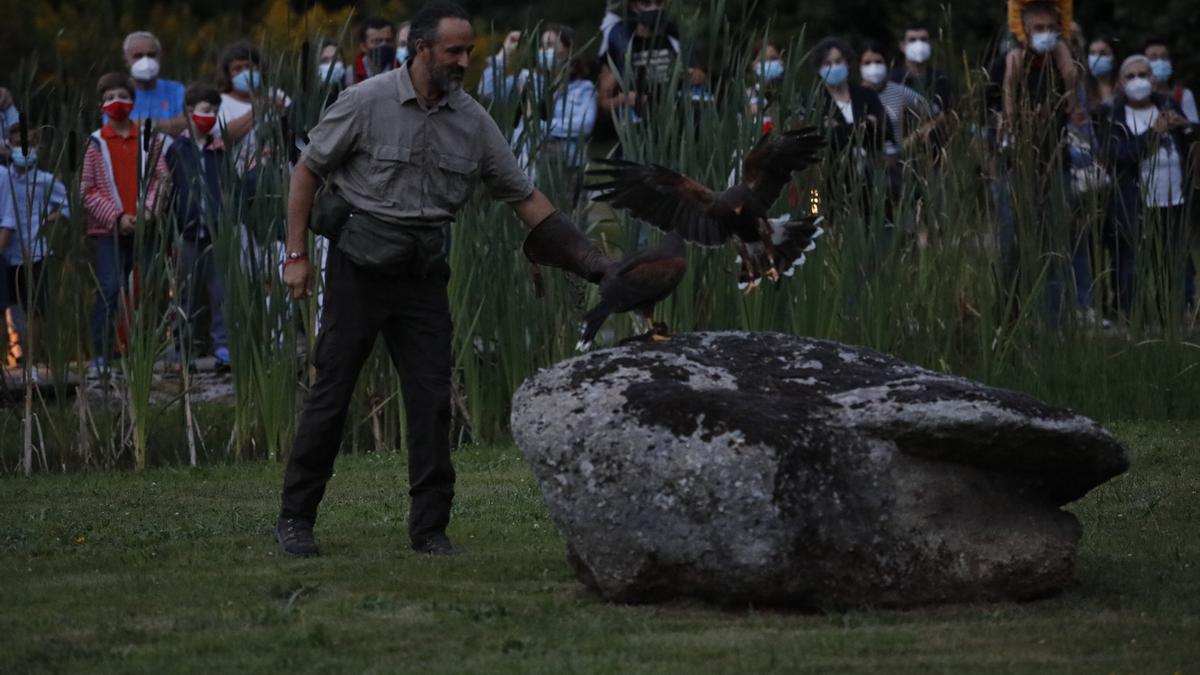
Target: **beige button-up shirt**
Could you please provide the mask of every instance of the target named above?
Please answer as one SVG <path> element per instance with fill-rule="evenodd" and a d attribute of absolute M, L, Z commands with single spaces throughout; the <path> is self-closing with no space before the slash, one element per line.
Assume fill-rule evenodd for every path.
<path fill-rule="evenodd" d="M 495 200 L 513 203 L 528 198 L 534 188 L 493 119 L 478 102 L 461 90 L 449 95 L 429 109 L 419 101 L 406 66 L 375 77 L 344 90 L 310 133 L 310 141 L 301 159 L 314 172 L 332 182 L 341 196 L 357 209 L 389 223 L 438 226 L 449 223 L 468 198 L 472 187 L 481 179 Z"/>

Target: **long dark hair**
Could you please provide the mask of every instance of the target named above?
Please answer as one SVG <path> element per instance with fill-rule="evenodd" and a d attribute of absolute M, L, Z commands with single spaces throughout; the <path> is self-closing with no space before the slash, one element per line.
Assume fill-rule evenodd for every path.
<path fill-rule="evenodd" d="M 588 79 L 590 74 L 587 62 L 576 53 L 574 48 L 577 40 L 577 30 L 563 24 L 552 23 L 545 26 L 544 32 L 552 32 L 557 34 L 559 40 L 571 55 L 568 67 L 568 77 L 569 81 Z"/>
<path fill-rule="evenodd" d="M 229 93 L 232 89 L 232 77 L 229 72 L 230 65 L 235 61 L 247 60 L 256 66 L 261 67 L 261 51 L 253 44 L 245 40 L 228 45 L 223 51 L 220 58 L 218 81 L 219 90 L 223 93 Z"/>

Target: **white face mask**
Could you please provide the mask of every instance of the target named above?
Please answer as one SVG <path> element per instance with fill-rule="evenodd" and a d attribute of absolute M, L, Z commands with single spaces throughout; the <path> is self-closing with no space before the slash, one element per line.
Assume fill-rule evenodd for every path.
<path fill-rule="evenodd" d="M 1149 79 L 1141 77 L 1136 77 L 1125 82 L 1124 87 L 1125 95 L 1129 100 L 1137 102 L 1145 101 L 1150 97 L 1153 87 L 1152 83 Z"/>
<path fill-rule="evenodd" d="M 147 56 L 135 61 L 130 68 L 131 74 L 134 79 L 145 82 L 150 81 L 155 79 L 159 73 L 160 66 L 156 59 Z"/>
<path fill-rule="evenodd" d="M 1042 32 L 1034 33 L 1031 38 L 1031 45 L 1034 51 L 1044 54 L 1049 52 L 1055 48 L 1059 38 L 1059 34 L 1054 31 L 1046 31 Z"/>
<path fill-rule="evenodd" d="M 884 82 L 887 76 L 887 66 L 881 63 L 872 63 L 861 66 L 860 72 L 864 82 L 874 85 Z"/>
<path fill-rule="evenodd" d="M 905 44 L 905 53 L 906 59 L 915 63 L 924 63 L 930 58 L 932 50 L 931 44 L 927 41 L 923 40 L 916 40 Z"/>

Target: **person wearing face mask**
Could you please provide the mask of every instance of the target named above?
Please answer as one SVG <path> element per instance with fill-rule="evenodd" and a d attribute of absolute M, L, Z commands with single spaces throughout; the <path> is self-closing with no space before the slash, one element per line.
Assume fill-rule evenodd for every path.
<path fill-rule="evenodd" d="M 859 61 L 861 81 L 864 87 L 875 92 L 886 110 L 896 136 L 902 147 L 919 136 L 922 126 L 932 118 L 932 109 L 928 101 L 920 94 L 911 88 L 888 79 L 888 71 L 882 45 L 874 41 L 867 41 L 863 45 Z"/>
<path fill-rule="evenodd" d="M 360 52 L 355 59 L 348 84 L 356 84 L 376 75 L 390 71 L 407 59 L 407 26 L 405 30 L 405 41 L 402 52 L 398 39 L 397 28 L 394 22 L 378 16 L 367 16 L 361 22 L 358 35 Z"/>
<path fill-rule="evenodd" d="M 138 30 L 126 36 L 123 42 L 123 54 L 126 65 L 136 85 L 135 105 L 131 118 L 138 122 L 148 119 L 153 120 L 156 130 L 175 136 L 187 127 L 184 110 L 184 85 L 179 82 L 160 77 L 161 43 L 153 33 Z"/>
<path fill-rule="evenodd" d="M 8 302 L 22 311 L 13 311 L 14 327 L 21 340 L 25 358 L 38 362 L 40 355 L 40 336 L 44 334 L 43 320 L 49 290 L 43 278 L 43 260 L 47 253 L 45 231 L 66 223 L 69 216 L 70 201 L 64 184 L 49 172 L 38 167 L 38 149 L 41 144 L 41 133 L 38 127 L 28 125 L 23 137 L 20 123 L 8 127 L 6 137 L 13 149 L 12 164 L 8 171 L 0 170 L 0 256 L 0 267 L 7 263 L 6 279 L 0 279 L 0 287 L 7 286 Z"/>
<path fill-rule="evenodd" d="M 340 92 L 346 85 L 348 72 L 342 60 L 340 50 L 336 42 L 329 40 L 324 40 L 320 47 L 316 75 L 317 87 L 328 90 L 327 104 L 332 103 Z"/>
<path fill-rule="evenodd" d="M 275 123 L 279 115 L 291 105 L 291 100 L 279 89 L 265 90 L 261 71 L 261 53 L 252 43 L 238 42 L 225 47 L 219 63 L 220 77 L 221 103 L 218 115 L 218 128 L 227 146 L 236 155 L 235 164 L 240 175 L 249 170 L 262 153 L 257 142 L 256 126 Z"/>
<path fill-rule="evenodd" d="M 99 284 L 91 318 L 91 336 L 94 358 L 88 373 L 96 377 L 108 372 L 106 361 L 112 352 L 113 316 L 119 306 L 119 299 L 135 263 L 135 236 L 138 227 L 152 228 L 168 201 L 163 189 L 169 182 L 169 168 L 164 157 L 173 142 L 169 137 L 156 132 L 148 142 L 142 138 L 143 130 L 131 120 L 136 86 L 131 78 L 121 73 L 110 73 L 99 78 L 96 89 L 100 102 L 100 110 L 107 122 L 89 137 L 82 167 L 80 183 L 81 197 L 86 213 L 86 234 L 95 246 L 94 276 Z"/>
<path fill-rule="evenodd" d="M 778 101 L 785 71 L 785 66 L 779 43 L 770 38 L 753 44 L 751 51 L 753 58 L 750 64 L 750 80 L 754 85 L 748 93 L 749 113 L 753 116 L 762 116 L 764 130 L 774 128 L 775 119 L 779 117 Z"/>
<path fill-rule="evenodd" d="M 539 115 L 541 122 L 542 155 L 556 158 L 571 170 L 577 171 L 583 169 L 587 156 L 587 144 L 595 125 L 597 109 L 595 86 L 587 76 L 587 65 L 573 53 L 577 35 L 574 30 L 564 25 L 552 24 L 542 33 L 542 46 L 537 55 L 537 71 L 532 80 L 536 91 L 535 102 L 541 102 Z M 522 125 L 514 136 L 521 137 L 524 130 Z"/>
<path fill-rule="evenodd" d="M 998 155 L 993 188 L 998 214 L 999 277 L 1004 288 L 1024 292 L 1016 282 L 1028 285 L 1044 283 L 1046 316 L 1052 325 L 1060 325 L 1071 309 L 1084 320 L 1091 321 L 1091 269 L 1085 230 L 1078 227 L 1074 199 L 1070 191 L 1071 146 L 1068 142 L 1069 127 L 1087 124 L 1087 115 L 1080 105 L 1079 70 L 1069 44 L 1062 36 L 1070 31 L 1069 1 L 1010 0 L 1010 28 L 1016 41 L 1004 58 L 1001 112 L 998 127 L 999 146 L 1005 151 Z M 1022 249 L 1044 248 L 1051 266 L 1044 279 L 1035 279 L 1033 261 L 1023 270 L 1019 254 Z M 1037 208 L 1013 210 L 1017 198 L 1035 202 Z M 1014 161 L 1031 160 L 1032 164 L 1010 172 Z M 1018 212 L 1028 217 L 1017 219 Z"/>
<path fill-rule="evenodd" d="M 1115 94 L 1115 53 L 1111 40 L 1105 37 L 1098 37 L 1091 40 L 1087 47 L 1087 59 L 1086 66 L 1096 87 L 1089 93 L 1088 109 L 1094 111 L 1101 106 L 1111 104 Z"/>
<path fill-rule="evenodd" d="M 185 316 L 176 327 L 177 351 L 181 354 L 192 354 L 193 324 L 201 311 L 209 312 L 212 353 L 219 366 L 228 366 L 230 358 L 223 316 L 224 290 L 220 273 L 213 260 L 213 237 L 223 208 L 226 188 L 232 179 L 227 173 L 224 144 L 216 128 L 221 96 L 213 86 L 196 84 L 188 88 L 185 97 L 189 127 L 171 147 L 166 156 L 172 177 L 174 216 L 179 238 L 180 304 Z M 207 288 L 208 308 L 198 306 L 198 290 L 202 285 Z"/>
<path fill-rule="evenodd" d="M 1011 125 L 1019 112 L 1025 115 L 1058 115 L 1061 124 L 1076 116 L 1081 110 L 1078 98 L 1078 71 L 1069 46 L 1062 36 L 1065 27 L 1069 30 L 1071 22 L 1058 3 L 1047 0 L 1010 0 L 1010 6 L 1018 8 L 1019 24 L 1012 26 L 1018 44 L 1009 51 L 1006 58 L 1003 88 L 1005 123 Z"/>
<path fill-rule="evenodd" d="M 828 37 L 817 43 L 812 52 L 812 61 L 823 84 L 820 96 L 824 104 L 825 123 L 831 134 L 831 152 L 838 153 L 856 149 L 861 156 L 876 158 L 894 157 L 899 153 L 887 111 L 875 91 L 854 83 L 850 79 L 850 65 L 858 61 L 847 43 L 837 37 Z"/>
<path fill-rule="evenodd" d="M 935 114 L 939 115 L 953 110 L 955 99 L 953 82 L 945 72 L 932 66 L 931 61 L 933 52 L 930 29 L 926 23 L 912 22 L 905 27 L 899 47 L 904 56 L 904 62 L 892 69 L 888 77 L 889 81 L 907 86 L 923 96 L 927 100 Z"/>
<path fill-rule="evenodd" d="M 1182 110 L 1185 117 L 1193 124 L 1200 124 L 1200 113 L 1198 113 L 1196 99 L 1192 90 L 1178 83 L 1174 83 L 1174 68 L 1171 60 L 1169 47 L 1165 39 L 1159 38 L 1153 38 L 1145 42 L 1143 49 L 1143 55 L 1150 60 L 1156 92 L 1171 96 Z"/>
<path fill-rule="evenodd" d="M 1198 135 L 1172 96 L 1154 90 L 1153 63 L 1144 56 L 1134 55 L 1122 62 L 1118 78 L 1118 93 L 1101 129 L 1108 164 L 1115 181 L 1109 212 L 1111 221 L 1110 246 L 1116 266 L 1118 307 L 1126 317 L 1131 315 L 1137 295 L 1135 261 L 1141 259 L 1140 267 L 1154 269 L 1160 282 L 1155 287 L 1171 289 L 1192 307 L 1195 302 L 1195 267 L 1183 243 L 1186 227 L 1185 212 L 1193 178 L 1185 166 L 1185 159 L 1193 148 Z M 1175 314 L 1164 303 L 1157 310 L 1162 318 Z M 1150 236 L 1149 227 L 1157 228 L 1158 236 Z M 1159 246 L 1151 248 L 1145 244 L 1156 240 Z"/>
<path fill-rule="evenodd" d="M 665 87 L 670 83 L 675 63 L 682 51 L 677 24 L 668 13 L 668 0 L 628 0 L 624 17 L 618 21 L 606 20 L 606 28 L 600 50 L 603 63 L 597 87 L 600 111 L 605 116 L 629 110 L 631 118 L 644 115 L 652 104 L 663 96 Z"/>

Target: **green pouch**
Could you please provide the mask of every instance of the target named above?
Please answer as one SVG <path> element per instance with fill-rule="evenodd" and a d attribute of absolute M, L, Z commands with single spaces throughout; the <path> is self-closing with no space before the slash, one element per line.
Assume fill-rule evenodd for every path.
<path fill-rule="evenodd" d="M 337 247 L 352 263 L 363 268 L 391 274 L 424 277 L 445 266 L 445 236 L 443 227 L 409 226 L 386 223 L 364 213 L 352 212 L 346 220 L 337 238 Z"/>
<path fill-rule="evenodd" d="M 309 229 L 316 234 L 331 239 L 335 239 L 345 224 L 353 209 L 350 204 L 333 190 L 332 186 L 328 185 L 316 197 L 310 214 Z"/>

